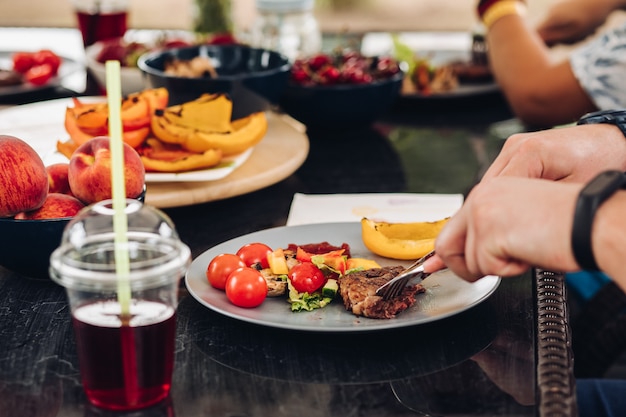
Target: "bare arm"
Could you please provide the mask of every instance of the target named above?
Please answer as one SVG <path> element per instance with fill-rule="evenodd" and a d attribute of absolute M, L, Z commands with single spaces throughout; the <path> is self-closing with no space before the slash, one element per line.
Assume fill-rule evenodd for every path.
<path fill-rule="evenodd" d="M 540 37 L 520 15 L 508 15 L 497 20 L 488 31 L 487 38 L 490 64 L 495 77 L 514 113 L 524 122 L 532 126 L 545 127 L 573 122 L 586 113 L 597 109 L 575 77 L 567 60 L 553 62 L 548 48 Z"/>

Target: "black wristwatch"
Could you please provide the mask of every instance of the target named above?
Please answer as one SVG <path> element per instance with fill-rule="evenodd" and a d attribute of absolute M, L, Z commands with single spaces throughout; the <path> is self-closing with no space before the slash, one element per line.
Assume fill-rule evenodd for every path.
<path fill-rule="evenodd" d="M 592 226 L 595 214 L 600 205 L 616 192 L 617 190 L 626 188 L 626 174 L 615 170 L 610 170 L 601 173 L 594 178 L 583 188 L 579 194 L 576 206 L 575 211 L 572 235 L 572 247 L 574 256 L 577 262 L 582 269 L 595 271 L 599 270 L 593 254 L 591 239 Z"/>
<path fill-rule="evenodd" d="M 580 118 L 580 119 L 577 123 L 578 125 L 591 124 L 611 124 L 617 126 L 626 137 L 626 109 L 621 109 L 619 110 L 606 110 L 589 113 Z"/>

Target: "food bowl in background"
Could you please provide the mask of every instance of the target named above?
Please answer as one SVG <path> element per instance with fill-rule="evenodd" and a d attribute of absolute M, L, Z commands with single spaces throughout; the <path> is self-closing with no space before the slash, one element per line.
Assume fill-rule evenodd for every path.
<path fill-rule="evenodd" d="M 284 112 L 309 127 L 324 128 L 344 128 L 370 124 L 387 111 L 392 105 L 400 93 L 402 81 L 402 75 L 400 74 L 389 79 L 368 84 L 323 86 L 307 86 L 289 85 L 285 90 L 280 101 L 280 106 Z"/>
<path fill-rule="evenodd" d="M 92 75 L 100 88 L 104 91 L 106 90 L 106 73 L 105 64 L 98 61 L 97 59 L 105 45 L 105 41 L 99 41 L 90 46 L 85 49 L 85 53 L 86 65 L 89 71 Z M 120 70 L 121 80 L 121 89 L 123 96 L 128 94 L 144 90 L 146 85 L 142 72 L 136 66 L 122 66 Z"/>
<path fill-rule="evenodd" d="M 147 53 L 139 58 L 138 66 L 147 78 L 147 88 L 165 87 L 169 93 L 169 105 L 175 105 L 194 100 L 204 93 L 228 93 L 233 103 L 232 120 L 238 119 L 260 111 L 265 111 L 277 104 L 289 78 L 291 66 L 288 58 L 278 52 L 236 44 L 230 45 L 200 45 L 189 47 L 176 48 Z M 165 65 L 176 60 L 183 62 L 189 61 L 196 57 L 206 57 L 217 73 L 217 77 L 205 76 L 190 77 L 165 74 Z"/>
<path fill-rule="evenodd" d="M 334 54 L 322 54 L 297 60 L 293 65 L 290 80 L 282 95 L 279 103 L 282 110 L 308 127 L 324 128 L 328 129 L 366 126 L 373 122 L 390 108 L 400 94 L 404 74 L 396 61 L 388 57 L 366 57 L 358 53 L 345 51 Z"/>

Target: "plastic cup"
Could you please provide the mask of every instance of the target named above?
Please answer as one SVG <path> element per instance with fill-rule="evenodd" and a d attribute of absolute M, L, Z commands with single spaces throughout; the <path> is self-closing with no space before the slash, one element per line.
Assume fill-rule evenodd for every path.
<path fill-rule="evenodd" d="M 126 33 L 128 26 L 128 18 L 129 0 L 72 0 L 72 4 L 76 14 L 77 24 L 82 36 L 84 46 L 86 47 L 91 45 L 98 41 L 121 37 Z"/>
<path fill-rule="evenodd" d="M 112 201 L 108 200 L 88 207 L 79 213 L 65 228 L 60 246 L 51 254 L 50 271 L 52 279 L 66 288 L 73 322 L 82 382 L 88 401 L 95 406 L 110 410 L 135 410 L 153 405 L 168 397 L 173 373 L 177 299 L 179 282 L 190 262 L 190 250 L 180 240 L 170 219 L 163 212 L 134 200 L 127 200 L 128 240 L 129 268 L 127 286 L 130 290 L 130 299 L 126 301 L 118 296 L 119 282 L 116 272 Z"/>

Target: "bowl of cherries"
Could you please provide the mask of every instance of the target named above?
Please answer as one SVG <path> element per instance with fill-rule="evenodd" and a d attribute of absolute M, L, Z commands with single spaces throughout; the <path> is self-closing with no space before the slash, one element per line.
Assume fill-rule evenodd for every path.
<path fill-rule="evenodd" d="M 280 106 L 284 112 L 311 128 L 345 128 L 371 124 L 391 106 L 400 93 L 403 76 L 398 61 L 389 56 L 366 56 L 351 50 L 339 50 L 328 54 L 322 53 L 312 56 L 298 59 L 293 63 L 288 84 L 280 99 Z"/>

